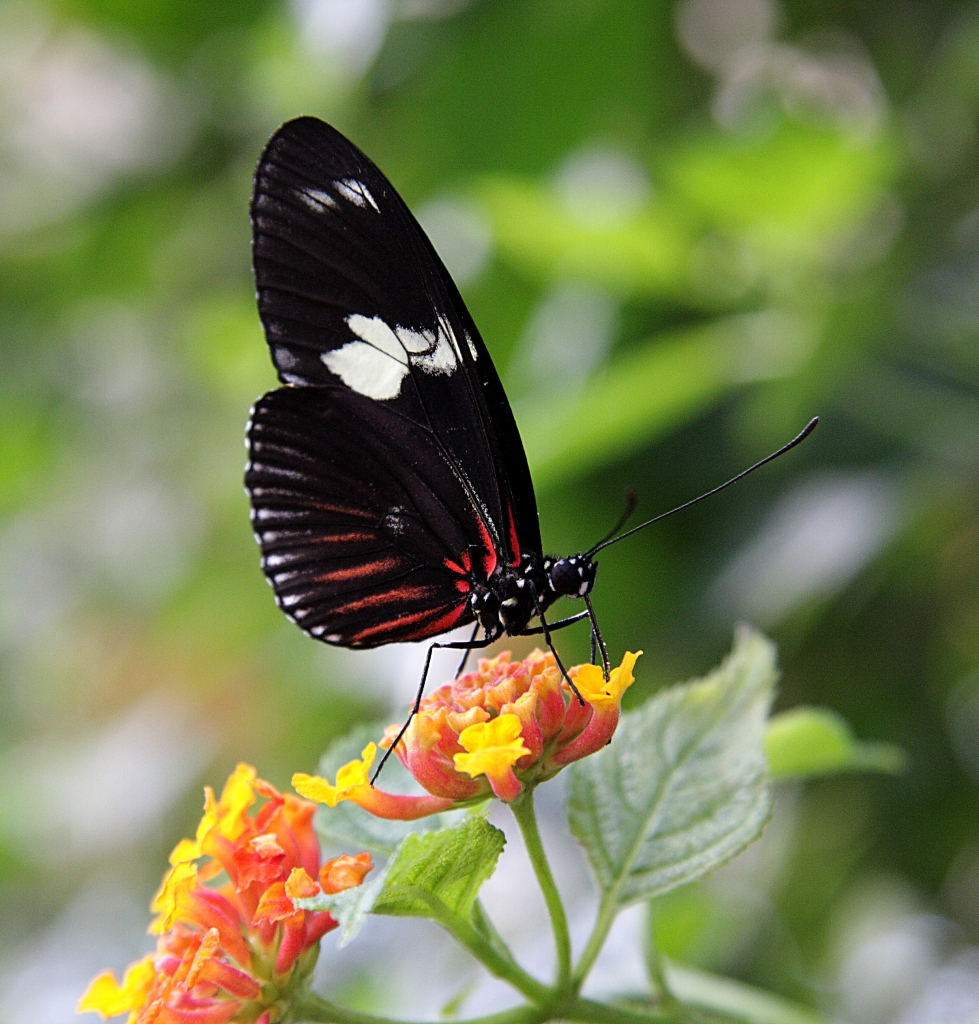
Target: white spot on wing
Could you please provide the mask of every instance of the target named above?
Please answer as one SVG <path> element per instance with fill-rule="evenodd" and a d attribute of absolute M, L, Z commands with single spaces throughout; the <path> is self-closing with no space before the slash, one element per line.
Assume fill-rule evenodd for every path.
<path fill-rule="evenodd" d="M 397 338 L 407 351 L 412 354 L 423 354 L 430 353 L 437 344 L 436 335 L 430 331 L 417 332 L 408 328 L 398 327 L 395 332 Z"/>
<path fill-rule="evenodd" d="M 366 185 L 356 179 L 349 178 L 340 180 L 334 182 L 334 187 L 341 196 L 359 207 L 364 208 L 369 204 L 376 212 L 380 212 L 377 204 Z"/>
<path fill-rule="evenodd" d="M 446 324 L 440 322 L 437 334 L 429 330 L 418 331 L 399 326 L 393 329 L 382 318 L 353 314 L 346 318 L 346 323 L 359 340 L 349 342 L 340 348 L 321 354 L 322 362 L 351 389 L 376 401 L 397 398 L 410 365 L 430 374 L 450 374 L 457 369 L 461 356 L 453 334 Z"/>
<path fill-rule="evenodd" d="M 440 322 L 437 336 L 430 331 L 417 332 L 408 328 L 398 327 L 394 333 L 410 354 L 412 366 L 416 366 L 429 374 L 451 374 L 458 366 L 457 349 L 449 328 Z"/>
<path fill-rule="evenodd" d="M 349 387 L 358 393 L 375 400 L 385 400 L 395 398 L 400 392 L 402 380 L 408 371 L 407 365 L 390 357 L 370 344 L 360 341 L 348 343 L 339 349 L 322 354 L 321 358 L 331 372 L 335 374 Z"/>
<path fill-rule="evenodd" d="M 321 354 L 321 359 L 331 372 L 337 375 L 351 389 L 367 397 L 377 400 L 391 399 L 399 394 L 402 381 L 408 370 L 408 356 L 394 332 L 380 317 L 369 318 L 358 313 L 346 317 L 346 323 L 354 334 L 362 340 L 349 342 L 338 349 Z"/>
<path fill-rule="evenodd" d="M 299 189 L 297 192 L 298 197 L 311 209 L 315 212 L 320 213 L 324 212 L 329 207 L 337 207 L 336 200 L 330 195 L 324 191 L 313 189 Z"/>
<path fill-rule="evenodd" d="M 431 374 L 450 374 L 458 367 L 458 359 L 448 336 L 440 325 L 437 342 L 432 352 L 416 356 L 412 360 L 412 364 Z"/>
<path fill-rule="evenodd" d="M 346 318 L 346 323 L 354 334 L 380 351 L 406 365 L 408 360 L 401 334 L 404 329 L 399 328 L 397 334 L 379 317 L 369 318 L 359 314 L 354 314 Z M 425 341 L 424 350 L 431 348 L 431 342 Z"/>
<path fill-rule="evenodd" d="M 287 348 L 278 345 L 274 352 L 274 359 L 276 366 L 280 369 L 292 369 L 297 365 L 298 361 L 297 357 Z"/>
<path fill-rule="evenodd" d="M 477 350 L 473 341 L 473 339 L 469 336 L 468 332 L 465 332 L 465 337 L 469 350 L 474 361 L 476 361 L 478 357 Z"/>

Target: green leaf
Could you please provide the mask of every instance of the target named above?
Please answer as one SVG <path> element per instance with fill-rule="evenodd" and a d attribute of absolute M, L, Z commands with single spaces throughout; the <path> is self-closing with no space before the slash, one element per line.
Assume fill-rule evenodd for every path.
<path fill-rule="evenodd" d="M 585 848 L 602 891 L 620 907 L 655 896 L 692 881 L 719 867 L 758 837 L 771 812 L 771 795 L 761 738 L 777 678 L 774 646 L 759 634 L 742 627 L 731 654 L 720 667 L 703 680 L 674 687 L 623 717 L 612 743 L 602 751 L 573 765 L 570 782 L 569 813 L 571 830 Z"/>
<path fill-rule="evenodd" d="M 0 396 L 0 435 L 4 443 L 0 446 L 0 513 L 9 513 L 36 488 L 38 480 L 50 467 L 54 453 L 50 428 L 44 421 L 41 410 L 6 389 Z"/>
<path fill-rule="evenodd" d="M 340 946 L 346 945 L 357 933 L 369 912 L 391 916 L 421 916 L 444 920 L 446 916 L 455 916 L 471 922 L 478 892 L 483 883 L 492 873 L 505 843 L 505 835 L 477 814 L 452 827 L 436 832 L 406 836 L 384 868 L 362 884 L 337 894 L 322 894 L 295 902 L 299 908 L 312 911 L 329 911 L 342 927 Z"/>
<path fill-rule="evenodd" d="M 505 843 L 505 835 L 480 816 L 471 816 L 458 825 L 438 832 L 406 837 L 392 860 L 383 889 L 373 909 L 373 913 L 393 916 L 417 916 L 441 919 L 447 914 L 470 921 L 480 887 L 493 872 Z"/>
<path fill-rule="evenodd" d="M 764 747 L 772 777 L 776 779 L 810 778 L 851 771 L 866 771 L 896 774 L 906 770 L 908 757 L 900 747 L 886 742 L 861 741 L 856 738 L 849 724 L 837 713 L 825 708 L 799 707 L 775 716 L 770 720 L 764 739 Z"/>
<path fill-rule="evenodd" d="M 492 224 L 495 244 L 500 255 L 519 270 L 546 281 L 556 276 L 594 280 L 621 296 L 671 294 L 684 289 L 688 275 L 690 240 L 676 212 L 650 203 L 635 215 L 607 224 L 585 222 L 562 202 L 552 189 L 515 178 L 486 177 L 477 186 L 476 195 Z"/>
<path fill-rule="evenodd" d="M 384 820 L 373 816 L 347 800 L 334 808 L 320 807 L 316 813 L 315 825 L 325 847 L 355 853 L 366 851 L 387 857 L 392 855 L 400 842 L 408 835 L 436 831 L 460 820 L 464 812 L 448 812 L 409 822 Z M 352 760 L 360 758 L 363 748 L 382 735 L 383 726 L 360 726 L 331 745 L 320 761 L 317 773 L 334 781 L 338 769 Z M 378 781 L 378 787 L 394 793 L 424 793 L 396 757 L 391 757 Z"/>
<path fill-rule="evenodd" d="M 717 227 L 748 239 L 755 253 L 775 268 L 794 262 L 805 264 L 819 258 L 820 246 L 869 214 L 898 169 L 894 144 L 885 132 L 859 141 L 849 132 L 786 119 L 773 133 L 754 142 L 718 132 L 697 134 L 671 152 L 664 161 L 664 175 L 672 196 L 687 205 L 689 216 L 698 214 Z"/>

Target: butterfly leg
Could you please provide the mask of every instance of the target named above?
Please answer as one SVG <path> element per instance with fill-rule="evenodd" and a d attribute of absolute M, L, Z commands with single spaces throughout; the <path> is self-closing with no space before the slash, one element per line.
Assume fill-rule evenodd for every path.
<path fill-rule="evenodd" d="M 476 636 L 480 627 L 478 621 L 475 626 L 469 643 L 466 647 L 463 657 L 454 678 L 458 678 L 464 671 L 470 655 L 473 649 Z"/>
<path fill-rule="evenodd" d="M 533 581 L 530 579 L 531 592 L 534 599 L 535 610 L 540 623 L 540 630 L 543 635 L 545 642 L 555 659 L 557 666 L 582 706 L 586 703 L 574 683 L 570 678 L 550 637 L 551 630 L 544 616 Z"/>
<path fill-rule="evenodd" d="M 610 668 L 606 646 L 600 630 L 597 621 L 589 596 L 585 594 L 585 600 L 588 606 L 587 610 L 554 622 L 543 626 L 530 628 L 519 634 L 524 636 L 544 634 L 545 640 L 552 649 L 549 639 L 549 634 L 585 618 L 590 618 L 592 626 L 591 643 L 592 643 L 591 662 L 595 663 L 598 650 L 602 651 L 603 667 L 606 680 L 608 679 Z"/>
<path fill-rule="evenodd" d="M 596 640 L 601 651 L 603 666 L 604 677 L 607 682 L 610 677 L 610 663 L 606 645 L 602 636 L 597 620 L 591 600 L 590 595 L 586 593 L 584 596 L 587 608 L 587 613 L 591 621 L 592 629 L 592 663 L 595 664 L 595 648 Z"/>
<path fill-rule="evenodd" d="M 421 702 L 424 692 L 433 652 L 437 649 L 465 650 L 480 649 L 488 646 L 497 638 L 493 636 L 485 637 L 476 642 L 474 634 L 470 641 L 436 642 L 430 645 L 426 657 L 423 670 L 413 706 L 407 718 L 393 742 L 389 746 L 370 779 L 372 787 L 387 761 L 403 737 L 415 715 L 419 712 Z"/>
<path fill-rule="evenodd" d="M 554 632 L 588 617 L 588 612 L 584 611 L 549 624 L 547 628 L 549 632 Z M 543 627 L 534 627 L 525 630 L 517 635 L 523 636 L 540 635 L 544 633 Z"/>

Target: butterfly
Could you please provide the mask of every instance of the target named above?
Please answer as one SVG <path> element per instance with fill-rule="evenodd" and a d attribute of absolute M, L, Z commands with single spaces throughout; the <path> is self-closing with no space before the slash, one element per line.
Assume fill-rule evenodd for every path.
<path fill-rule="evenodd" d="M 475 624 L 470 641 L 435 642 L 429 649 L 416 704 L 420 700 L 433 650 L 439 646 L 469 650 L 487 646 L 503 635 L 541 634 L 557 658 L 550 632 L 588 616 L 592 624 L 592 658 L 600 647 L 607 674 L 608 660 L 590 598 L 597 572 L 596 552 L 656 520 L 614 537 L 624 523 L 586 552 L 559 559 L 543 555 L 535 492 L 521 438 L 498 373 L 459 292 L 431 243 L 395 189 L 375 164 L 337 130 L 314 117 L 301 117 L 277 129 L 258 161 L 251 205 L 254 268 L 259 311 L 281 387 L 266 394 L 254 406 L 247 429 L 246 489 L 263 569 L 283 612 L 315 640 L 355 649 L 432 638 L 466 624 Z M 586 610 L 549 624 L 546 613 L 560 597 L 584 599 Z"/>

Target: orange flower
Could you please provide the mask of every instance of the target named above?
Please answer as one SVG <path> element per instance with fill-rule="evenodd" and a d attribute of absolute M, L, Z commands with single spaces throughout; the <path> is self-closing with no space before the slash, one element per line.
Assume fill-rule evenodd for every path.
<path fill-rule="evenodd" d="M 282 795 L 243 763 L 229 778 L 219 801 L 208 787 L 205 791 L 205 811 L 194 840 L 182 839 L 171 855 L 171 867 L 150 907 L 158 914 L 149 931 L 159 936 L 156 950 L 130 966 L 121 983 L 108 971 L 95 978 L 78 1003 L 77 1012 L 95 1011 L 106 1018 L 128 1011 L 130 1024 L 222 1024 L 236 1020 L 267 1024 L 283 1015 L 297 986 L 305 984 L 315 963 L 320 938 L 337 924 L 329 913 L 298 910 L 293 901 L 358 885 L 372 866 L 369 855 L 339 857 L 321 866 L 318 842 L 312 828 L 313 804 L 292 795 Z M 223 872 L 229 881 L 217 887 L 205 884 Z M 252 810 L 261 798 L 265 804 Z"/>
<path fill-rule="evenodd" d="M 367 745 L 360 761 L 350 762 L 338 771 L 336 785 L 316 776 L 294 775 L 293 786 L 307 798 L 332 806 L 349 799 L 377 817 L 413 819 L 493 794 L 506 801 L 513 801 L 525 789 L 551 777 L 568 764 L 602 748 L 610 740 L 618 723 L 623 693 L 634 680 L 633 669 L 641 652 L 626 654 L 620 666 L 612 670 L 608 682 L 599 666 L 585 664 L 568 671 L 585 702 L 581 704 L 563 679 L 552 654 L 536 650 L 519 662 L 513 662 L 508 651 L 492 659 L 480 659 L 477 670 L 446 684 L 425 698 L 394 753 L 431 796 L 396 796 L 369 785 L 369 772 L 377 752 L 374 744 Z M 401 727 L 393 725 L 386 730 L 382 746 L 393 742 Z"/>

